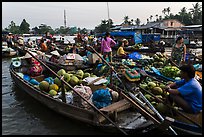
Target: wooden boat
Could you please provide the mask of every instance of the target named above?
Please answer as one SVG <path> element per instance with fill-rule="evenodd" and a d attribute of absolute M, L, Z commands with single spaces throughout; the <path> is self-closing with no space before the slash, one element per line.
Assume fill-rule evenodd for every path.
<path fill-rule="evenodd" d="M 2 57 L 13 57 L 17 55 L 17 51 L 13 50 L 15 49 L 9 48 L 6 46 L 2 46 Z"/>
<path fill-rule="evenodd" d="M 184 114 L 193 120 L 200 125 L 200 127 L 190 122 L 184 118 L 180 116 L 174 116 L 174 118 L 166 117 L 166 122 L 167 122 L 171 123 L 172 127 L 176 130 L 181 134 L 188 135 L 202 135 L 202 112 L 201 112 L 197 114 L 190 114 L 182 112 Z"/>
<path fill-rule="evenodd" d="M 56 71 L 61 70 L 59 69 L 64 69 L 66 71 L 71 71 L 75 70 L 82 69 L 82 70 L 90 68 L 90 66 L 88 65 L 65 65 L 59 64 L 46 60 L 44 60 L 45 64 L 51 68 L 52 69 Z"/>
<path fill-rule="evenodd" d="M 26 52 L 23 47 L 17 46 L 15 48 L 18 52 L 19 57 L 20 56 L 24 56 L 26 53 Z"/>
<path fill-rule="evenodd" d="M 63 102 L 56 98 L 54 98 L 48 94 L 40 90 L 18 75 L 18 73 L 20 69 L 18 68 L 14 68 L 11 63 L 9 70 L 12 78 L 15 83 L 22 91 L 27 93 L 32 97 L 47 107 L 65 116 L 97 127 L 111 133 L 112 132 L 118 132 L 117 128 L 103 117 L 103 116 L 94 109 L 93 108 L 87 109 L 85 109 L 79 106 L 77 106 Z M 146 118 L 138 111 L 132 107 L 132 106 L 128 101 L 123 98 L 120 99 L 120 100 L 106 107 L 100 109 L 100 111 L 107 115 L 108 117 L 112 118 L 121 130 L 123 130 L 128 133 L 135 133 L 139 134 L 140 133 L 142 134 L 150 130 L 155 128 L 155 124 L 150 120 Z M 44 74 L 45 75 L 49 73 Z"/>

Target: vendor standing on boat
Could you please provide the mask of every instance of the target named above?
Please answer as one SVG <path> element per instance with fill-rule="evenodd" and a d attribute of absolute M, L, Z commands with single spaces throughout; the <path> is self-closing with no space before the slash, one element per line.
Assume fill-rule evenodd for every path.
<path fill-rule="evenodd" d="M 26 74 L 30 76 L 35 77 L 41 75 L 43 71 L 43 68 L 38 61 L 33 58 L 29 53 L 26 53 L 24 57 L 23 56 L 24 62 L 22 64 L 22 73 Z M 33 52 L 31 52 L 32 55 L 37 56 L 37 54 Z"/>
<path fill-rule="evenodd" d="M 170 84 L 166 87 L 166 91 L 167 91 L 170 93 L 169 98 L 168 98 L 171 103 L 174 102 L 186 112 L 189 113 L 199 113 L 202 109 L 202 88 L 199 82 L 194 78 L 195 76 L 195 70 L 192 64 L 185 65 L 187 64 L 184 65 L 180 67 L 181 72 L 181 76 L 182 80 L 174 82 L 175 83 Z"/>
<path fill-rule="evenodd" d="M 60 62 L 59 61 L 60 55 L 57 50 L 51 52 L 52 55 L 49 61 L 56 63 Z"/>
<path fill-rule="evenodd" d="M 116 45 L 116 42 L 112 39 L 110 38 L 110 34 L 111 33 L 107 32 L 106 31 L 105 38 L 102 39 L 101 46 L 101 53 L 104 57 L 105 59 L 108 55 L 109 61 L 110 62 L 112 62 L 112 48 L 110 48 Z"/>
<path fill-rule="evenodd" d="M 176 44 L 174 44 L 172 48 L 171 57 L 170 59 L 172 63 L 176 66 L 180 66 L 185 63 L 186 53 L 186 44 L 185 46 L 183 37 L 179 36 L 176 40 Z"/>
<path fill-rule="evenodd" d="M 6 38 L 7 39 L 7 43 L 8 47 L 12 47 L 13 45 L 13 37 L 12 33 L 9 33 Z"/>

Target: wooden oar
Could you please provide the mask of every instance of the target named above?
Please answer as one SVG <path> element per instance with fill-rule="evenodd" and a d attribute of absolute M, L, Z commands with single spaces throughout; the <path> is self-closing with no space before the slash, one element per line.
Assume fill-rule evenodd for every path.
<path fill-rule="evenodd" d="M 180 115 L 182 116 L 191 122 L 199 127 L 201 127 L 201 125 L 200 125 L 194 121 L 192 121 L 194 120 L 189 118 L 189 117 L 182 113 L 178 110 L 168 104 L 166 104 L 165 102 L 156 96 L 152 93 L 145 89 L 141 87 L 139 88 L 146 92 L 152 96 L 157 100 L 162 103 L 165 103 L 166 106 L 171 109 L 172 109 Z"/>
<path fill-rule="evenodd" d="M 93 108 L 103 116 L 110 122 L 121 132 L 125 135 L 128 135 L 125 131 L 118 127 L 119 126 L 115 123 L 108 117 L 104 114 L 96 107 L 85 98 L 72 87 L 72 86 L 59 76 L 51 69 L 44 63 L 36 57 L 31 53 L 28 51 L 27 51 L 29 54 L 39 62 L 50 71 L 57 77 L 60 79 L 61 79 L 62 82 L 69 87 L 79 96 L 84 100 Z"/>

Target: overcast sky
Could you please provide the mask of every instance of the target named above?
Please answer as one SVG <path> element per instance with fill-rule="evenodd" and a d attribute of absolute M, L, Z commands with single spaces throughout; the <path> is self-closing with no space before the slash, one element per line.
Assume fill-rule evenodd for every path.
<path fill-rule="evenodd" d="M 24 18 L 30 24 L 30 28 L 37 27 L 44 23 L 45 24 L 50 26 L 54 29 L 64 25 L 64 10 L 66 10 L 66 18 L 67 26 L 74 26 L 82 28 L 94 29 L 95 27 L 101 23 L 101 20 L 108 19 L 108 7 L 109 5 L 109 17 L 113 20 L 114 24 L 118 24 L 122 23 L 125 16 L 127 16 L 131 19 L 139 18 L 141 20 L 141 24 L 146 24 L 147 19 L 153 14 L 153 20 L 155 20 L 155 16 L 156 14 L 164 16 L 162 12 L 164 8 L 170 7 L 171 13 L 176 14 L 185 6 L 189 12 L 188 8 L 193 8 L 193 4 L 195 5 L 196 2 L 109 2 L 107 7 L 107 2 L 2 2 L 2 28 L 8 27 L 11 21 L 14 21 L 19 27 Z M 198 3 L 202 6 L 202 1 Z"/>

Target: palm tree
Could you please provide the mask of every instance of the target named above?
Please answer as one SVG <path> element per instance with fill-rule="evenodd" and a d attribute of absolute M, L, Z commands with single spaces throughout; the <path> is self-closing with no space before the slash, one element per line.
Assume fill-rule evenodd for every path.
<path fill-rule="evenodd" d="M 183 23 L 184 16 L 187 14 L 186 7 L 183 7 L 179 13 L 180 17 L 181 15 L 182 21 Z"/>
<path fill-rule="evenodd" d="M 170 11 L 170 7 L 169 6 L 166 10 L 169 16 Z"/>
<path fill-rule="evenodd" d="M 139 18 L 138 17 L 135 21 L 136 25 L 139 26 L 141 22 Z"/>
<path fill-rule="evenodd" d="M 156 17 L 156 21 L 158 21 L 158 14 L 156 14 L 155 17 Z"/>
<path fill-rule="evenodd" d="M 150 17 L 150 21 L 152 21 L 153 16 L 151 14 Z"/>
<path fill-rule="evenodd" d="M 194 23 L 196 24 L 198 22 L 202 22 L 202 18 L 201 20 L 200 15 L 202 16 L 202 9 L 201 11 L 202 7 L 203 6 L 199 5 L 198 1 L 195 5 L 192 6 L 194 7 L 189 9 L 191 14 L 192 14 L 192 18 Z"/>
<path fill-rule="evenodd" d="M 165 7 L 162 11 L 163 14 L 166 15 L 167 9 Z"/>
<path fill-rule="evenodd" d="M 135 20 L 131 19 L 130 24 L 133 25 L 133 21 Z"/>
<path fill-rule="evenodd" d="M 124 17 L 124 22 L 122 23 L 127 24 L 129 23 L 128 19 L 129 21 L 129 17 L 127 16 Z"/>
<path fill-rule="evenodd" d="M 159 18 L 160 22 L 162 20 L 162 16 L 160 14 Z"/>

